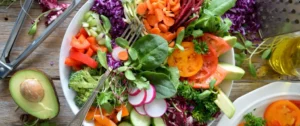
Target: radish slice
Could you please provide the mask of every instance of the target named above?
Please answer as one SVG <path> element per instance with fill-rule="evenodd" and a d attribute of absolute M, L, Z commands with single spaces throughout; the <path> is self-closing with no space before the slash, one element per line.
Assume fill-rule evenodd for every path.
<path fill-rule="evenodd" d="M 146 101 L 145 99 L 145 104 L 147 104 L 151 102 L 155 99 L 156 95 L 156 91 L 154 86 L 152 85 L 150 85 L 150 88 L 146 90 L 147 96 Z"/>
<path fill-rule="evenodd" d="M 129 103 L 134 106 L 138 106 L 143 105 L 146 99 L 147 95 L 145 90 L 142 91 L 135 96 L 133 96 L 129 95 L 128 98 Z"/>
<path fill-rule="evenodd" d="M 120 61 L 119 57 L 118 56 L 119 53 L 123 51 L 126 51 L 126 49 L 124 49 L 118 46 L 118 47 L 113 48 L 112 53 L 113 60 L 114 58 L 116 61 Z"/>
<path fill-rule="evenodd" d="M 135 96 L 141 92 L 141 90 L 137 88 L 129 88 L 128 91 L 129 95 L 134 96 Z"/>
<path fill-rule="evenodd" d="M 151 117 L 160 117 L 166 112 L 167 108 L 167 104 L 165 100 L 163 99 L 156 99 L 151 102 L 152 103 L 146 104 L 144 105 L 144 109 L 147 115 Z"/>
<path fill-rule="evenodd" d="M 139 113 L 141 115 L 147 115 L 144 109 L 144 106 L 138 106 L 134 107 L 135 111 L 137 111 L 137 113 Z"/>

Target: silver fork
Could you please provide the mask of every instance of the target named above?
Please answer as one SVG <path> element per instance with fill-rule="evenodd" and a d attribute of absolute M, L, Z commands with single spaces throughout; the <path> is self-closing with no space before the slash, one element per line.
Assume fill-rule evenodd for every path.
<path fill-rule="evenodd" d="M 96 97 L 99 92 L 99 91 L 106 79 L 110 74 L 112 70 L 112 68 L 108 68 L 105 73 L 101 76 L 100 80 L 96 88 L 94 89 L 92 94 L 84 105 L 68 125 L 69 126 L 81 126 L 87 113 L 88 112 Z M 139 26 L 136 28 L 131 28 L 130 24 L 126 29 L 121 36 L 123 38 L 129 41 L 129 43 L 133 43 L 134 42 L 138 39 L 141 32 L 141 26 Z M 136 33 L 132 34 L 130 34 L 134 32 Z"/>

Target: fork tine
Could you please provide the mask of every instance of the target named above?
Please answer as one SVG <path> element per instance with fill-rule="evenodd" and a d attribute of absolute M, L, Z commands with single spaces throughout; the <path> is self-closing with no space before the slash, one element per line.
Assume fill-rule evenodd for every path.
<path fill-rule="evenodd" d="M 136 37 L 137 39 L 140 34 L 140 32 L 141 26 L 140 26 L 135 30 L 137 30 L 132 37 L 128 40 L 130 45 L 131 43 L 136 41 Z"/>
<path fill-rule="evenodd" d="M 135 29 L 134 28 L 130 28 L 130 30 L 124 39 L 129 40 L 129 38 L 132 32 L 134 32 Z"/>
<path fill-rule="evenodd" d="M 130 26 L 127 26 L 127 27 L 124 31 L 121 36 L 122 39 L 123 37 L 124 39 L 125 35 L 127 35 L 127 33 L 130 28 Z"/>

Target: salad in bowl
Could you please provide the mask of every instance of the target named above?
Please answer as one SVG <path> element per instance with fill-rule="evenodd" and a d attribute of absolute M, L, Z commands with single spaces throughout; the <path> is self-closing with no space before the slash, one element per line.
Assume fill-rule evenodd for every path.
<path fill-rule="evenodd" d="M 227 18 L 220 18 L 224 13 L 235 5 L 235 0 L 89 0 L 76 14 L 66 32 L 61 49 L 60 58 L 60 76 L 65 96 L 73 112 L 77 113 L 89 98 L 105 71 L 110 71 L 109 75 L 99 92 L 85 119 L 85 125 L 108 126 L 114 125 L 129 126 L 148 126 L 152 125 L 159 126 L 192 126 L 208 125 L 222 112 L 230 119 L 236 111 L 228 97 L 232 84 L 232 80 L 237 80 L 243 78 L 244 70 L 234 65 L 232 45 L 238 40 L 234 36 L 230 36 L 229 30 L 232 22 Z"/>

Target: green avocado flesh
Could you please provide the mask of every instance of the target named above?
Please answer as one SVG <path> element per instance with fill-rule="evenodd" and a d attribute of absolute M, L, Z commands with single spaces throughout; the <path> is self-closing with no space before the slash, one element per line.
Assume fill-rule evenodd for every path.
<path fill-rule="evenodd" d="M 13 99 L 19 106 L 21 108 L 26 112 L 33 116 L 34 116 L 40 119 L 50 119 L 55 117 L 59 112 L 59 105 L 56 93 L 53 87 L 52 83 L 44 73 L 40 71 L 31 69 L 25 69 L 27 70 L 22 70 L 15 73 L 12 77 L 9 82 L 9 89 Z M 29 97 L 31 96 L 37 96 L 35 97 Z M 34 86 L 31 85 L 33 84 Z M 25 96 L 24 94 L 25 91 Z"/>

